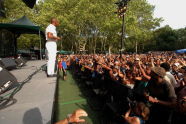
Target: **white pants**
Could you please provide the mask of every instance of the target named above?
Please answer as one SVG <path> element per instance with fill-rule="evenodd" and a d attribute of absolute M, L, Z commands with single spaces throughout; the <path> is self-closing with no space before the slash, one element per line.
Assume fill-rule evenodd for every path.
<path fill-rule="evenodd" d="M 46 44 L 47 53 L 48 55 L 47 70 L 47 74 L 49 75 L 53 75 L 55 70 L 56 55 L 57 51 L 57 46 L 56 42 L 52 42 L 50 41 L 49 43 L 49 40 Z"/>

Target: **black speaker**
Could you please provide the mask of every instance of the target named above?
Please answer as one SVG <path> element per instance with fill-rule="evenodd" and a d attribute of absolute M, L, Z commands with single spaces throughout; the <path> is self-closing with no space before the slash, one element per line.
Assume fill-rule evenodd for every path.
<path fill-rule="evenodd" d="M 26 64 L 26 60 L 22 57 L 17 57 L 19 58 L 15 59 L 15 61 L 18 67 L 21 67 L 25 65 Z"/>
<path fill-rule="evenodd" d="M 4 93 L 9 87 L 15 83 L 17 83 L 17 80 L 15 76 L 14 76 L 9 72 L 5 69 L 4 70 L 1 66 L 0 69 L 0 94 Z"/>
<path fill-rule="evenodd" d="M 0 67 L 5 68 L 3 64 L 0 62 Z"/>
<path fill-rule="evenodd" d="M 3 65 L 5 69 L 9 70 L 16 69 L 17 65 L 15 62 L 15 60 L 11 58 L 4 58 L 0 59 L 1 66 L 2 65 Z"/>

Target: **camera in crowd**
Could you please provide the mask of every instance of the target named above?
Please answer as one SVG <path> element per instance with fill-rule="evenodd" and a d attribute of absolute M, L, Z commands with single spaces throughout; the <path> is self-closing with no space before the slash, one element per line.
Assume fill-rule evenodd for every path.
<path fill-rule="evenodd" d="M 137 103 L 136 101 L 132 101 L 129 97 L 127 97 L 127 101 L 129 104 L 129 108 L 133 108 L 132 109 L 136 107 Z"/>

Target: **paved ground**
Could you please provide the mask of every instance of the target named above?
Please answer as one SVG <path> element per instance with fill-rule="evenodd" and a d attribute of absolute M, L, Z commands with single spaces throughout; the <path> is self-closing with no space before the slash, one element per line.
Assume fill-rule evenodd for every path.
<path fill-rule="evenodd" d="M 47 78 L 45 72 L 41 71 L 35 75 L 32 79 L 32 80 L 25 84 L 21 90 L 15 95 L 16 103 L 6 108 L 0 110 L 0 124 L 49 124 L 51 123 L 51 119 L 53 112 L 53 106 L 56 87 L 56 78 Z M 45 61 L 28 61 L 26 66 L 25 66 L 21 69 L 19 69 L 11 71 L 11 72 L 18 80 L 20 82 L 27 78 L 27 76 L 31 74 L 39 68 L 44 64 L 47 62 Z"/>

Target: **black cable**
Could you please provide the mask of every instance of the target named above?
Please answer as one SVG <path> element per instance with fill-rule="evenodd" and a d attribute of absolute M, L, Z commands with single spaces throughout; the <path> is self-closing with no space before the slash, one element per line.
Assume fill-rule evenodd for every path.
<path fill-rule="evenodd" d="M 9 94 L 5 96 L 1 97 L 0 98 L 0 103 L 3 103 L 0 105 L 4 104 L 2 105 L 4 106 L 0 106 L 0 109 L 3 109 L 1 107 L 5 106 L 4 105 L 9 103 L 9 101 L 13 100 L 14 95 L 21 90 L 24 85 L 25 84 L 32 79 L 33 76 L 37 74 L 40 70 L 44 70 L 42 69 L 47 65 L 45 64 L 43 65 L 38 69 L 26 78 L 24 81 L 18 83 L 21 85 L 19 85 Z"/>

